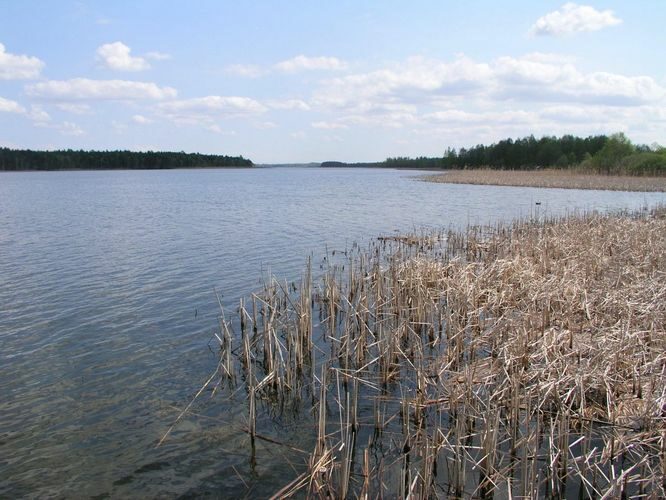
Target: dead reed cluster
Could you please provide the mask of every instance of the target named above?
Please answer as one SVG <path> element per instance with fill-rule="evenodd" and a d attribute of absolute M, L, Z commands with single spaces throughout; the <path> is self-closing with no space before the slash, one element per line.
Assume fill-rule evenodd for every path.
<path fill-rule="evenodd" d="M 241 304 L 238 323 L 222 321 L 220 377 L 246 393 L 251 443 L 261 435 L 262 424 L 288 409 L 304 414 L 300 443 L 308 437 L 313 449 L 300 474 L 278 491 L 275 496 L 346 497 L 613 498 L 625 496 L 666 497 L 666 219 L 662 210 L 637 214 L 568 216 L 557 220 L 526 220 L 511 224 L 377 239 L 367 247 L 327 256 L 322 266 L 323 276 L 313 282 L 310 262 L 300 284 L 286 284 L 274 279 L 260 292 Z"/>
<path fill-rule="evenodd" d="M 620 191 L 656 192 L 666 192 L 666 177 L 648 177 L 594 174 L 585 173 L 568 170 L 549 169 L 524 171 L 517 171 L 486 169 L 473 169 L 471 170 L 451 170 L 444 173 L 422 176 L 425 181 L 443 183 L 495 185 L 550 188 L 607 190 Z"/>

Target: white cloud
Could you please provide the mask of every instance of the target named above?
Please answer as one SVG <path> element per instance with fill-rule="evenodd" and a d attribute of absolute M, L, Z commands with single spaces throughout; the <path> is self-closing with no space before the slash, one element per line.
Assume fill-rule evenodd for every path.
<path fill-rule="evenodd" d="M 299 55 L 295 57 L 275 64 L 274 68 L 279 71 L 290 73 L 306 70 L 318 70 L 335 71 L 344 70 L 348 67 L 347 63 L 335 57 L 327 57 L 323 56 L 317 57 L 308 57 L 303 55 Z"/>
<path fill-rule="evenodd" d="M 507 83 L 524 84 L 551 84 L 564 81 L 570 81 L 577 78 L 578 72 L 572 64 L 555 64 L 529 58 L 499 57 L 493 65 L 494 76 Z"/>
<path fill-rule="evenodd" d="M 290 135 L 293 139 L 300 140 L 304 140 L 307 136 L 307 134 L 303 131 L 297 131 L 290 134 Z"/>
<path fill-rule="evenodd" d="M 55 106 L 59 109 L 66 112 L 79 115 L 87 114 L 91 112 L 91 108 L 88 104 L 80 103 L 70 103 L 64 102 L 66 103 L 57 103 Z"/>
<path fill-rule="evenodd" d="M 135 57 L 130 54 L 131 48 L 119 41 L 102 45 L 97 50 L 97 57 L 108 69 L 123 71 L 140 71 L 150 69 L 149 63 L 142 57 Z"/>
<path fill-rule="evenodd" d="M 603 72 L 581 73 L 573 64 L 567 63 L 562 64 L 538 62 L 523 58 L 501 57 L 493 64 L 494 74 L 497 80 L 496 95 L 500 97 L 533 101 L 556 101 L 591 102 L 621 105 L 630 105 L 658 100 L 666 96 L 666 89 L 658 84 L 653 78 L 645 76 L 628 76 Z"/>
<path fill-rule="evenodd" d="M 37 127 L 50 129 L 58 131 L 61 135 L 70 136 L 81 136 L 85 134 L 85 131 L 75 123 L 67 121 L 65 121 L 59 124 L 55 124 L 48 122 L 36 122 L 35 125 Z"/>
<path fill-rule="evenodd" d="M 145 117 L 145 116 L 138 114 L 136 114 L 132 116 L 132 121 L 138 124 L 148 124 L 152 123 L 152 120 Z"/>
<path fill-rule="evenodd" d="M 601 72 L 585 73 L 577 69 L 572 58 L 557 54 L 532 53 L 522 57 L 501 57 L 488 63 L 474 61 L 462 55 L 450 61 L 412 57 L 402 63 L 367 73 L 360 73 L 323 81 L 313 94 L 312 102 L 317 110 L 338 113 L 350 121 L 370 123 L 372 117 L 379 125 L 384 117 L 395 126 L 400 122 L 407 123 L 418 115 L 419 110 L 454 106 L 465 100 L 470 106 L 481 102 L 490 105 L 508 100 L 519 102 L 568 103 L 580 103 L 631 106 L 658 101 L 666 97 L 666 89 L 649 76 L 631 76 Z"/>
<path fill-rule="evenodd" d="M 220 115 L 254 114 L 263 112 L 267 109 L 259 102 L 250 98 L 233 96 L 206 96 L 206 97 L 186 99 L 182 100 L 166 102 L 160 105 L 160 109 L 169 112 L 190 112 Z"/>
<path fill-rule="evenodd" d="M 33 56 L 19 55 L 12 54 L 5 51 L 5 46 L 0 43 L 0 80 L 31 79 L 38 78 L 41 71 L 45 64 L 39 59 Z"/>
<path fill-rule="evenodd" d="M 433 95 L 459 95 L 472 94 L 481 87 L 485 86 L 492 75 L 489 65 L 475 62 L 463 56 L 459 56 L 452 63 L 418 57 L 409 58 L 406 62 L 388 68 L 366 73 L 356 74 L 329 80 L 315 92 L 314 100 L 317 104 L 329 107 L 346 108 L 355 108 L 360 102 L 379 99 L 385 104 L 404 100 L 418 100 L 424 98 L 430 99 Z"/>
<path fill-rule="evenodd" d="M 266 102 L 267 106 L 273 109 L 284 110 L 292 110 L 309 111 L 311 108 L 309 104 L 302 100 L 298 99 L 287 99 L 283 100 L 270 100 Z"/>
<path fill-rule="evenodd" d="M 18 102 L 0 97 L 0 112 L 11 113 L 21 115 L 25 117 L 37 125 L 43 123 L 49 122 L 51 119 L 50 115 L 39 106 L 32 106 L 29 110 L 20 104 Z"/>
<path fill-rule="evenodd" d="M 502 57 L 486 62 L 475 61 L 461 55 L 449 61 L 416 57 L 377 70 L 323 80 L 313 93 L 310 104 L 323 118 L 310 124 L 313 128 L 324 129 L 369 127 L 374 128 L 402 128 L 406 135 L 412 133 L 432 137 L 468 138 L 464 142 L 496 140 L 509 136 L 575 133 L 584 135 L 619 130 L 638 131 L 646 122 L 663 129 L 654 109 L 666 109 L 666 88 L 651 77 L 599 72 L 584 72 L 577 67 L 575 57 L 561 54 L 533 53 L 520 57 Z"/>
<path fill-rule="evenodd" d="M 210 127 L 215 119 L 226 118 L 238 118 L 258 115 L 265 112 L 267 108 L 259 102 L 251 98 L 234 96 L 208 96 L 204 97 L 165 102 L 158 105 L 158 113 L 179 124 L 198 124 Z"/>
<path fill-rule="evenodd" d="M 71 136 L 77 136 L 84 135 L 85 131 L 76 124 L 71 122 L 65 121 L 61 125 L 59 130 L 61 134 Z"/>
<path fill-rule="evenodd" d="M 26 109 L 17 102 L 12 100 L 7 99 L 0 97 L 0 112 L 13 113 L 18 114 L 22 114 L 26 112 Z"/>
<path fill-rule="evenodd" d="M 65 101 L 92 100 L 140 100 L 144 99 L 157 100 L 172 98 L 176 97 L 177 91 L 170 87 L 160 87 L 154 83 L 122 80 L 95 80 L 82 78 L 60 81 L 55 79 L 26 86 L 26 92 L 29 96 L 50 99 Z"/>
<path fill-rule="evenodd" d="M 25 114 L 31 121 L 36 122 L 47 122 L 51 120 L 51 116 L 44 110 L 41 107 L 32 105 L 30 111 Z"/>
<path fill-rule="evenodd" d="M 570 2 L 565 4 L 558 10 L 549 13 L 538 19 L 530 29 L 530 34 L 535 35 L 551 35 L 558 36 L 581 32 L 587 32 L 600 30 L 604 28 L 617 25 L 623 22 L 610 10 L 599 11 L 590 6 L 582 5 L 578 5 Z"/>
<path fill-rule="evenodd" d="M 257 78 L 266 74 L 266 71 L 257 65 L 249 64 L 234 64 L 226 67 L 225 72 L 232 75 L 247 78 Z"/>

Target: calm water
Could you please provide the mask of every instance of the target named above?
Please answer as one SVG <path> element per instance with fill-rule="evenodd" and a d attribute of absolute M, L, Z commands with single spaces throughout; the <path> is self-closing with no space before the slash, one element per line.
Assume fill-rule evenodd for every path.
<path fill-rule="evenodd" d="M 298 279 L 306 256 L 321 257 L 327 249 L 341 249 L 381 234 L 414 229 L 489 222 L 529 214 L 540 201 L 539 211 L 554 214 L 567 210 L 634 208 L 666 201 L 666 195 L 431 184 L 412 179 L 413 172 L 361 169 L 279 169 L 14 173 L 0 173 L 0 496 L 109 497 L 244 496 L 274 491 L 295 476 L 286 456 L 267 445 L 259 449 L 255 468 L 248 465 L 248 439 L 238 430 L 245 410 L 208 392 L 159 449 L 154 445 L 212 372 L 217 360 L 212 335 L 217 329 L 219 311 L 215 289 L 230 314 L 240 297 L 258 288 L 269 271 L 288 280 Z M 284 433 L 298 433 L 298 426 L 285 422 Z"/>

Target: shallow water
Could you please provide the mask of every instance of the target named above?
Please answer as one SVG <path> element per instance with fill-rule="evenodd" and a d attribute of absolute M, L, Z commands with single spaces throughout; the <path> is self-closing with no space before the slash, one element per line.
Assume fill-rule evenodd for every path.
<path fill-rule="evenodd" d="M 195 413 L 184 418 L 161 447 L 155 445 L 215 368 L 219 309 L 215 289 L 229 315 L 241 297 L 260 287 L 268 272 L 292 281 L 298 278 L 308 254 L 317 262 L 327 250 L 340 250 L 382 234 L 431 227 L 457 226 L 582 209 L 608 210 L 640 207 L 666 201 L 664 193 L 634 193 L 434 184 L 414 180 L 414 172 L 388 170 L 277 168 L 273 169 L 0 173 L 0 496 L 103 496 L 241 496 L 247 492 L 244 480 L 253 484 L 252 496 L 274 491 L 296 475 L 286 459 L 298 460 L 298 453 L 284 454 L 267 445 L 259 448 L 255 470 L 248 464 L 248 440 L 240 430 L 245 409 L 205 392 Z M 286 433 L 299 434 L 298 420 L 283 419 Z"/>

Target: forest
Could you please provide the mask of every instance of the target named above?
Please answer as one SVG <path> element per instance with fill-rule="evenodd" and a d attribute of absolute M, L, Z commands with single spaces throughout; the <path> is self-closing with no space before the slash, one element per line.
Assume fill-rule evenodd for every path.
<path fill-rule="evenodd" d="M 581 171 L 605 174 L 646 175 L 666 175 L 666 148 L 656 145 L 634 145 L 622 132 L 608 136 L 604 135 L 589 136 L 584 138 L 567 135 L 560 137 L 545 136 L 539 139 L 532 135 L 514 140 L 509 138 L 490 145 L 477 145 L 473 147 L 459 149 L 447 148 L 442 157 L 396 157 L 374 164 L 342 164 L 338 162 L 326 162 L 321 166 L 378 166 L 396 168 L 431 169 L 457 169 L 484 168 L 514 170 L 532 170 L 542 168 L 575 169 Z"/>
<path fill-rule="evenodd" d="M 145 169 L 203 168 L 208 167 L 249 167 L 253 165 L 252 161 L 239 156 L 214 155 L 194 153 L 176 152 L 166 152 L 100 151 L 67 150 L 47 151 L 20 150 L 5 148 L 0 148 L 0 170 L 6 171 L 29 170 L 66 170 Z"/>

